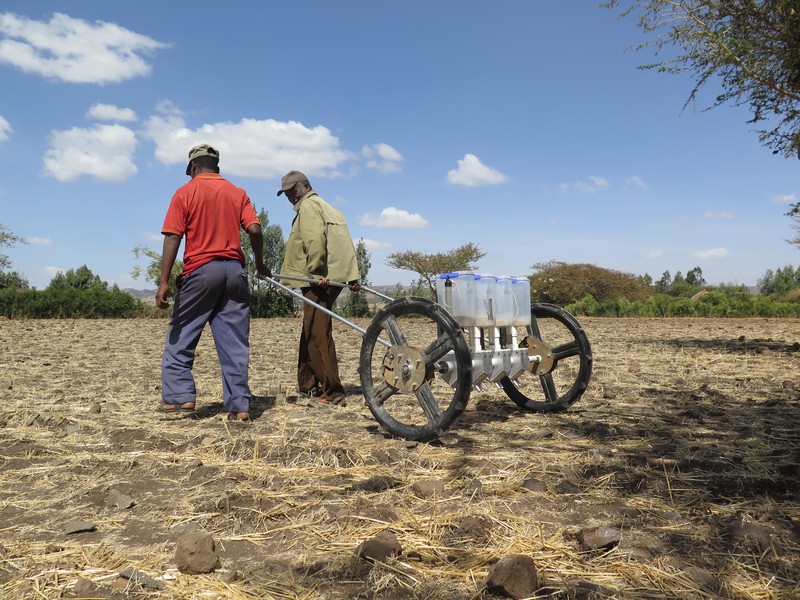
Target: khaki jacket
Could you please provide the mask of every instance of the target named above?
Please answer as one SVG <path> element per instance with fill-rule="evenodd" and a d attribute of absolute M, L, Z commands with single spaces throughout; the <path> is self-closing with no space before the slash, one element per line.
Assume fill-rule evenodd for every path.
<path fill-rule="evenodd" d="M 314 279 L 326 276 L 332 281 L 347 282 L 358 280 L 360 276 L 354 247 L 347 223 L 342 213 L 328 204 L 312 190 L 305 194 L 292 208 L 297 213 L 293 220 L 291 231 L 287 240 L 281 274 Z M 304 287 L 308 285 L 284 279 L 283 284 L 293 287 Z"/>

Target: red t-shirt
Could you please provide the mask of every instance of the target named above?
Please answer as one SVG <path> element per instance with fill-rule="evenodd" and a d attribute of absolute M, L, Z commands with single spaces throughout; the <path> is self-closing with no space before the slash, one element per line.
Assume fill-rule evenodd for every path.
<path fill-rule="evenodd" d="M 201 266 L 217 258 L 237 259 L 243 266 L 245 261 L 240 241 L 240 230 L 260 221 L 246 192 L 215 173 L 201 173 L 176 191 L 169 206 L 162 229 L 162 234 L 175 234 L 185 238 L 183 275 L 187 275 Z"/>

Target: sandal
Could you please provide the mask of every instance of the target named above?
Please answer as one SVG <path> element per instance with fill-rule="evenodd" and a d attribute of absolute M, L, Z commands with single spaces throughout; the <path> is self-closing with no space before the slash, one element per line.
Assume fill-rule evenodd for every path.
<path fill-rule="evenodd" d="M 317 398 L 318 402 L 331 405 L 338 407 L 343 407 L 347 406 L 345 394 L 336 394 L 333 396 L 329 396 L 324 394 Z"/>

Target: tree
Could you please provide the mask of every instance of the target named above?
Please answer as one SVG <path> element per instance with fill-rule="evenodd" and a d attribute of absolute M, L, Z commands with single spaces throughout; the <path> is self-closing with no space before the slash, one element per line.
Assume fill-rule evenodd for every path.
<path fill-rule="evenodd" d="M 365 292 L 351 292 L 348 295 L 345 304 L 345 313 L 350 316 L 355 317 L 363 317 L 368 315 L 369 311 L 369 306 Z M 359 273 L 360 283 L 369 287 L 368 273 L 371 266 L 370 256 L 363 238 L 360 238 L 355 247 Z"/>
<path fill-rule="evenodd" d="M 800 202 L 794 204 L 786 215 L 791 217 L 794 221 L 792 225 L 798 232 L 797 236 L 793 239 L 788 242 L 795 245 L 797 245 L 800 249 Z"/>
<path fill-rule="evenodd" d="M 579 300 L 590 294 L 597 301 L 617 300 L 623 298 L 630 300 L 641 300 L 648 296 L 650 290 L 643 286 L 639 277 L 632 274 L 606 269 L 589 264 L 570 264 L 558 261 L 551 261 L 547 263 L 537 263 L 532 266 L 534 273 L 531 277 L 531 298 L 538 302 L 549 302 L 563 306 Z"/>
<path fill-rule="evenodd" d="M 665 271 L 662 275 L 660 279 L 655 283 L 655 287 L 658 292 L 664 293 L 668 290 L 672 283 L 672 279 L 671 275 L 669 271 Z"/>
<path fill-rule="evenodd" d="M 47 289 L 62 289 L 91 290 L 97 290 L 108 291 L 108 286 L 107 282 L 102 281 L 99 276 L 95 275 L 85 264 L 77 269 L 70 269 L 65 273 L 59 271 L 49 284 Z"/>
<path fill-rule="evenodd" d="M 20 289 L 25 290 L 29 289 L 29 282 L 22 274 L 16 271 L 12 271 L 6 272 L 0 271 L 0 289 L 5 288 Z"/>
<path fill-rule="evenodd" d="M 757 286 L 761 295 L 784 294 L 795 289 L 800 288 L 800 266 L 796 269 L 789 265 L 783 268 L 779 268 L 774 272 L 770 269 L 767 270 L 764 276 L 757 281 Z"/>
<path fill-rule="evenodd" d="M 137 259 L 144 257 L 148 258 L 149 262 L 144 269 L 140 266 L 135 266 L 130 274 L 134 279 L 138 279 L 143 276 L 145 280 L 157 285 L 160 283 L 161 271 L 161 264 L 162 254 L 144 246 L 137 246 L 132 251 Z M 171 271 L 167 296 L 169 298 L 174 298 L 176 291 L 176 279 L 183 269 L 183 261 L 176 259 Z"/>
<path fill-rule="evenodd" d="M 411 250 L 389 254 L 386 261 L 387 266 L 399 269 L 410 270 L 420 275 L 420 283 L 426 284 L 432 294 L 435 294 L 435 279 L 438 274 L 458 271 L 473 270 L 477 267 L 475 263 L 486 254 L 475 244 L 470 242 L 448 252 L 432 254 L 427 254 Z"/>
<path fill-rule="evenodd" d="M 694 268 L 687 272 L 686 279 L 686 284 L 693 286 L 705 286 L 706 282 L 702 274 L 702 269 L 698 266 L 694 267 Z"/>
<path fill-rule="evenodd" d="M 268 214 L 263 208 L 259 211 L 258 216 L 262 229 L 264 241 L 263 256 L 265 264 L 273 273 L 277 273 L 282 263 L 285 250 L 285 243 L 281 227 L 276 224 L 270 226 Z M 248 234 L 243 229 L 240 233 L 240 241 L 245 257 L 245 267 L 251 291 L 259 290 L 268 283 L 259 279 L 256 274 L 254 255 Z"/>
<path fill-rule="evenodd" d="M 612 0 L 601 5 L 608 8 L 631 4 L 622 12 L 622 16 L 637 15 L 640 28 L 655 37 L 635 48 L 654 48 L 657 55 L 667 47 L 679 47 L 679 55 L 640 67 L 676 74 L 689 72 L 694 75 L 694 85 L 683 108 L 695 100 L 700 89 L 713 78 L 720 78 L 722 89 L 709 109 L 727 103 L 738 106 L 749 105 L 752 115 L 751 123 L 769 122 L 768 129 L 759 130 L 759 141 L 775 153 L 790 156 L 800 153 L 800 7 L 797 0 Z"/>
<path fill-rule="evenodd" d="M 14 234 L 0 223 L 0 247 L 5 246 L 10 247 L 17 243 L 27 243 L 25 240 Z M 3 271 L 11 266 L 11 261 L 7 255 L 0 253 L 0 271 Z"/>

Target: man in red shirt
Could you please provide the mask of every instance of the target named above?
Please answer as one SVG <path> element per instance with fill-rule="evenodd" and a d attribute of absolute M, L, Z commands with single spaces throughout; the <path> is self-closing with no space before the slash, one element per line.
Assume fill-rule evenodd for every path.
<path fill-rule="evenodd" d="M 176 191 L 169 206 L 162 229 L 164 237 L 160 283 L 156 295 L 157 307 L 168 308 L 167 292 L 170 274 L 178 253 L 182 238 L 186 238 L 183 270 L 177 281 L 177 290 L 162 360 L 162 410 L 166 412 L 194 411 L 197 392 L 192 372 L 196 348 L 206 323 L 210 325 L 222 372 L 223 384 L 223 405 L 230 419 L 249 421 L 250 388 L 248 383 L 250 295 L 247 277 L 243 269 L 245 259 L 240 242 L 240 229 L 244 229 L 250 237 L 258 273 L 271 278 L 271 273 L 263 261 L 263 235 L 258 217 L 246 192 L 219 176 L 219 152 L 205 143 L 190 149 L 186 173 L 192 180 Z"/>

